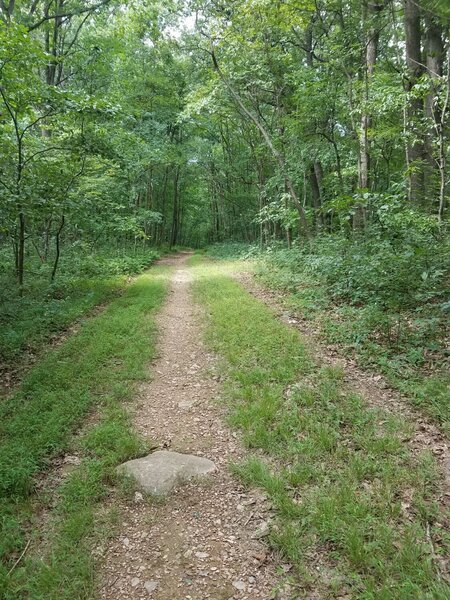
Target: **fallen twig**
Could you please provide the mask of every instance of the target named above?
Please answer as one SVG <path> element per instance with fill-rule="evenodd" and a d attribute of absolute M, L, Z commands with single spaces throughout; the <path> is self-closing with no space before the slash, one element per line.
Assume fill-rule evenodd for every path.
<path fill-rule="evenodd" d="M 121 576 L 117 576 L 112 582 L 107 582 L 99 588 L 99 591 L 101 591 L 106 588 L 110 588 L 117 582 L 120 577 Z"/>
<path fill-rule="evenodd" d="M 9 571 L 7 575 L 8 576 L 10 576 L 14 569 L 15 569 L 22 559 L 29 547 L 31 542 L 31 538 L 27 543 L 24 549 L 21 554 L 16 561 Z"/>
<path fill-rule="evenodd" d="M 244 524 L 244 526 L 249 525 L 247 524 L 251 521 L 255 514 L 255 512 L 252 512 Z"/>

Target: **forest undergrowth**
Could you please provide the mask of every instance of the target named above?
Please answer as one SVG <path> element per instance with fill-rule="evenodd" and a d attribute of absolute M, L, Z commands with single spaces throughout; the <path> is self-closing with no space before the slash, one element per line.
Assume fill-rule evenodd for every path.
<path fill-rule="evenodd" d="M 141 272 L 152 264 L 164 251 L 151 248 L 137 250 L 131 247 L 117 248 L 105 247 L 97 250 L 77 244 L 61 258 L 60 271 L 55 279 L 51 281 L 52 261 L 43 261 L 30 255 L 29 262 L 30 275 L 20 295 L 15 276 L 8 265 L 6 252 L 0 253 L 0 363 L 6 371 L 10 366 L 15 368 L 29 356 L 41 351 L 43 344 L 81 318 L 99 304 L 106 302 L 123 292 L 131 277 Z"/>

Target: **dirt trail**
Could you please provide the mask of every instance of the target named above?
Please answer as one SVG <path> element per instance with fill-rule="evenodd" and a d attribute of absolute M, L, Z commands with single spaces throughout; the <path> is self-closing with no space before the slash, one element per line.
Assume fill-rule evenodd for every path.
<path fill-rule="evenodd" d="M 186 263 L 189 254 L 181 254 L 161 261 L 175 266 L 169 298 L 158 319 L 160 335 L 159 357 L 152 366 L 153 380 L 141 386 L 134 408 L 133 421 L 138 432 L 159 447 L 206 457 L 216 462 L 216 472 L 207 479 L 179 487 L 164 502 L 146 501 L 138 492 L 133 500 L 122 503 L 120 533 L 97 551 L 103 558 L 99 597 L 103 600 L 119 600 L 153 598 L 157 600 L 214 600 L 271 598 L 276 581 L 275 566 L 260 536 L 268 517 L 269 508 L 264 497 L 255 492 L 247 494 L 229 473 L 228 463 L 241 459 L 245 453 L 237 438 L 225 424 L 223 408 L 215 400 L 218 393 L 218 383 L 213 374 L 215 359 L 205 348 L 202 342 L 201 314 L 192 301 L 190 290 L 191 275 Z"/>

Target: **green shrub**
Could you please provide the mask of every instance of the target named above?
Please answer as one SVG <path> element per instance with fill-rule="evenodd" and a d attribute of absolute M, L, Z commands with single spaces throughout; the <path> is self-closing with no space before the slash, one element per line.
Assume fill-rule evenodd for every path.
<path fill-rule="evenodd" d="M 214 258 L 227 260 L 236 259 L 246 259 L 258 255 L 260 250 L 259 246 L 249 244 L 242 242 L 223 242 L 221 243 L 217 243 L 207 248 L 206 255 Z"/>

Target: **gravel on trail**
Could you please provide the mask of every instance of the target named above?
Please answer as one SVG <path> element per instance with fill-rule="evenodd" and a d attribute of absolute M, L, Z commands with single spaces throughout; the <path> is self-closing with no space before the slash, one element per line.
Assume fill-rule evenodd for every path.
<path fill-rule="evenodd" d="M 271 510 L 267 500 L 261 492 L 245 490 L 229 471 L 229 463 L 244 458 L 245 451 L 236 434 L 226 426 L 224 408 L 218 401 L 219 383 L 214 373 L 215 357 L 208 352 L 202 341 L 202 312 L 193 302 L 190 291 L 191 275 L 186 263 L 190 254 L 180 254 L 163 260 L 175 267 L 171 281 L 169 298 L 158 319 L 160 339 L 159 356 L 152 366 L 152 381 L 141 384 L 132 411 L 133 424 L 137 431 L 159 448 L 204 457 L 213 461 L 217 468 L 206 478 L 193 480 L 172 490 L 165 500 L 150 500 L 138 490 L 132 499 L 120 501 L 120 521 L 116 535 L 96 550 L 101 571 L 98 595 L 102 600 L 119 600 L 154 598 L 158 600 L 199 600 L 264 599 L 292 597 L 288 589 L 273 592 L 279 582 L 275 557 L 269 551 L 264 541 Z"/>

